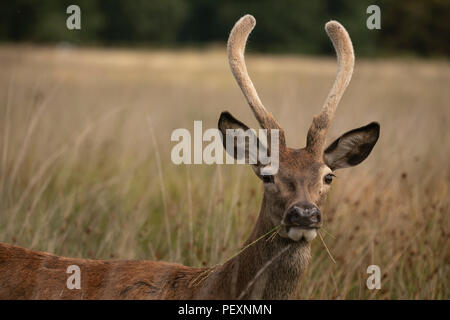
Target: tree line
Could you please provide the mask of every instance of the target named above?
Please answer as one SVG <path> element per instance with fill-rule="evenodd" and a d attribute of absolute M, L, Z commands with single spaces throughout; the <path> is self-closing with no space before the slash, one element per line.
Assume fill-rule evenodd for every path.
<path fill-rule="evenodd" d="M 450 42 L 448 38 L 450 31 L 450 1 L 446 0 L 307 0 L 233 0 L 225 1 L 203 0 L 17 0 L 0 2 L 0 42 L 58 43 L 63 42 L 78 45 L 178 47 L 183 46 L 203 46 L 216 42 L 224 43 L 234 22 L 243 14 L 250 13 L 256 17 L 257 25 L 250 39 L 252 51 L 286 53 L 328 54 L 333 52 L 322 26 L 330 19 L 338 20 L 348 29 L 359 55 L 379 55 L 392 54 L 430 56 L 450 56 Z M 74 3 L 81 8 L 81 30 L 69 30 L 66 26 L 67 13 L 66 8 Z M 366 11 L 367 7 L 374 4 L 381 8 L 381 30 L 371 30 L 366 27 L 366 22 L 370 15 Z"/>

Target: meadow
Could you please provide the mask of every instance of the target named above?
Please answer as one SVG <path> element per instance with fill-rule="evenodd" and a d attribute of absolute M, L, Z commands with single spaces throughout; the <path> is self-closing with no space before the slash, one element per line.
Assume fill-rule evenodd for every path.
<path fill-rule="evenodd" d="M 236 253 L 250 232 L 259 212 L 263 187 L 250 168 L 244 165 L 174 165 L 170 158 L 172 131 L 177 128 L 193 129 L 193 120 L 202 120 L 204 129 L 215 128 L 221 111 L 227 110 L 252 128 L 259 128 L 229 70 L 224 48 L 176 51 L 17 46 L 2 45 L 0 51 L 0 241 L 65 256 L 98 259 L 143 259 L 172 261 L 192 266 L 216 265 Z M 450 63 L 444 60 L 390 59 L 364 59 L 357 56 L 354 76 L 339 106 L 328 136 L 329 143 L 346 131 L 377 120 L 381 126 L 381 137 L 368 159 L 357 167 L 339 170 L 323 211 L 324 228 L 321 232 L 324 244 L 319 237 L 312 242 L 312 261 L 301 281 L 296 299 L 450 299 L 450 221 L 449 217 L 450 159 Z M 253 55 L 250 48 L 247 65 L 261 99 L 285 129 L 289 147 L 303 147 L 313 115 L 319 112 L 335 77 L 336 61 L 331 57 Z M 366 288 L 367 267 L 373 264 L 380 266 L 382 277 L 380 291 Z"/>

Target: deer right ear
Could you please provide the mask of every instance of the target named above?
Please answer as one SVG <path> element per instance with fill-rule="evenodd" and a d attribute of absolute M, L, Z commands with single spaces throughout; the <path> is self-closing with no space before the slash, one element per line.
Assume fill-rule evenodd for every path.
<path fill-rule="evenodd" d="M 246 125 L 235 118 L 227 111 L 225 111 L 221 113 L 218 123 L 218 127 L 224 137 L 226 136 L 226 130 L 228 129 L 232 129 L 234 130 L 239 129 L 243 129 L 241 130 L 246 131 L 249 129 Z"/>
<path fill-rule="evenodd" d="M 240 163 L 245 163 L 253 165 L 253 169 L 257 169 L 260 164 L 257 159 L 256 148 L 251 148 L 250 143 L 256 146 L 260 145 L 257 137 L 254 131 L 250 129 L 243 123 L 232 116 L 229 112 L 226 111 L 221 113 L 218 123 L 218 127 L 221 133 L 223 145 L 227 153 L 236 159 Z"/>

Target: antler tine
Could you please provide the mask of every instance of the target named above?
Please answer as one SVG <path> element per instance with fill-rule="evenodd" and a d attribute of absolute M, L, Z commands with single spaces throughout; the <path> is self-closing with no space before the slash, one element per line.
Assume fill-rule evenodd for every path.
<path fill-rule="evenodd" d="M 247 40 L 250 33 L 256 25 L 256 21 L 253 16 L 247 14 L 237 21 L 230 34 L 227 45 L 228 58 L 231 70 L 238 84 L 246 98 L 254 114 L 262 128 L 269 129 L 280 129 L 280 138 L 282 135 L 281 128 L 272 115 L 272 114 L 267 111 L 262 103 L 252 82 L 248 74 L 244 58 L 244 53 Z"/>
<path fill-rule="evenodd" d="M 343 26 L 336 21 L 330 21 L 325 25 L 325 29 L 334 46 L 337 56 L 338 69 L 336 79 L 332 88 L 325 102 L 320 114 L 314 117 L 312 124 L 308 132 L 307 141 L 307 149 L 315 155 L 321 157 L 324 147 L 327 132 L 338 104 L 351 79 L 354 65 L 354 54 L 352 42 L 347 32 Z"/>

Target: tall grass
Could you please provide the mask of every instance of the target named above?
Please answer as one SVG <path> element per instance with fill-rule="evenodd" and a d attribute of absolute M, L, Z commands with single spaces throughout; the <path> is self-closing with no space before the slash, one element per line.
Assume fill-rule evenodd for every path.
<path fill-rule="evenodd" d="M 193 120 L 202 120 L 204 129 L 216 127 L 220 111 L 228 110 L 253 128 L 258 127 L 229 71 L 224 51 L 184 52 L 69 49 L 2 46 L 0 50 L 0 230 L 0 241 L 66 256 L 102 259 L 161 259 L 196 266 L 217 264 L 236 253 L 248 235 L 257 217 L 262 195 L 262 186 L 248 167 L 240 165 L 207 165 L 175 166 L 170 159 L 170 132 L 179 127 L 193 129 Z M 447 61 L 357 60 L 354 77 L 338 109 L 329 137 L 330 142 L 344 132 L 374 120 L 381 123 L 381 138 L 369 158 L 357 167 L 338 171 L 324 210 L 323 244 L 318 237 L 312 244 L 312 261 L 301 282 L 297 298 L 370 299 L 449 299 L 449 197 L 450 117 L 449 102 L 450 66 Z M 319 111 L 335 76 L 336 66 L 334 59 L 296 57 L 250 56 L 248 60 L 249 69 L 263 101 L 286 129 L 288 145 L 302 147 L 312 116 Z M 372 264 L 380 265 L 382 275 L 381 290 L 368 291 L 366 268 Z"/>

